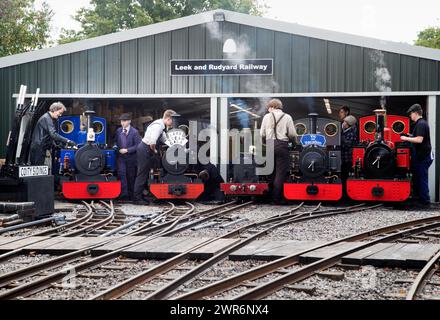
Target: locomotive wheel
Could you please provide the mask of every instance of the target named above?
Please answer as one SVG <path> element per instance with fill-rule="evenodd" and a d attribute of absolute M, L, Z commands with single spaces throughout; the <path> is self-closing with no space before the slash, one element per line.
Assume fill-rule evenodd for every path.
<path fill-rule="evenodd" d="M 300 169 L 304 176 L 308 177 L 313 178 L 319 177 L 323 175 L 327 169 L 327 159 L 326 152 L 320 148 L 314 147 L 306 147 L 301 153 L 299 161 L 300 163 Z"/>
<path fill-rule="evenodd" d="M 104 157 L 100 149 L 96 145 L 88 144 L 79 149 L 75 154 L 75 164 L 78 171 L 83 174 L 87 176 L 92 176 L 100 174 L 103 170 L 105 165 Z"/>
<path fill-rule="evenodd" d="M 392 149 L 388 146 L 382 143 L 377 143 L 368 147 L 365 153 L 365 168 L 367 173 L 369 177 L 379 178 L 383 177 L 387 177 L 393 175 L 395 171 L 395 154 Z"/>

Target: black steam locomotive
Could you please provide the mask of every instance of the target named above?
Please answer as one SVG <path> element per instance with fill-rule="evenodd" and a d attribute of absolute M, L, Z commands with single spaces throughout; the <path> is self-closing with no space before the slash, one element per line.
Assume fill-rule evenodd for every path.
<path fill-rule="evenodd" d="M 150 191 L 155 198 L 160 199 L 196 199 L 204 192 L 204 183 L 198 178 L 199 167 L 197 163 L 197 154 L 190 151 L 188 147 L 189 141 L 189 135 L 196 135 L 192 141 L 197 141 L 197 127 L 191 128 L 185 124 L 181 124 L 181 116 L 176 114 L 173 118 L 173 127 L 166 132 L 168 140 L 168 145 L 163 147 L 161 151 L 161 168 L 152 169 L 149 180 Z"/>
<path fill-rule="evenodd" d="M 341 169 L 341 153 L 340 149 L 341 141 L 340 122 L 331 119 L 319 117 L 317 113 L 310 113 L 308 118 L 300 119 L 295 121 L 295 126 L 298 136 L 293 149 L 290 153 L 291 161 L 290 177 L 288 182 L 284 184 L 284 195 L 287 200 L 304 200 L 337 201 L 342 197 Z"/>

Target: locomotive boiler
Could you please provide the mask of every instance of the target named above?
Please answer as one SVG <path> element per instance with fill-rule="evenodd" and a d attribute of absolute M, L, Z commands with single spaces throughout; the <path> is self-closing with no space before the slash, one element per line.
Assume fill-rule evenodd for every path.
<path fill-rule="evenodd" d="M 374 115 L 360 118 L 360 144 L 353 149 L 353 169 L 351 175 L 347 181 L 347 194 L 351 199 L 361 201 L 404 201 L 410 196 L 411 188 L 410 165 L 410 145 L 406 142 L 401 142 L 400 135 L 409 133 L 409 118 L 403 116 L 393 115 L 387 115 L 386 109 L 376 109 Z"/>
<path fill-rule="evenodd" d="M 298 136 L 290 153 L 291 162 L 290 175 L 288 182 L 284 184 L 284 195 L 287 200 L 303 200 L 336 201 L 342 197 L 341 168 L 341 150 L 340 152 L 341 138 L 340 125 L 337 121 L 327 118 L 320 117 L 315 113 L 309 113 L 308 118 L 300 119 L 295 121 L 295 126 Z"/>

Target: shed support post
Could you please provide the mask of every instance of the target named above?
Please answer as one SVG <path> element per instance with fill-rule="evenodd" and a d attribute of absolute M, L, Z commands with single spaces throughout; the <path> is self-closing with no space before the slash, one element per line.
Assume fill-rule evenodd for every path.
<path fill-rule="evenodd" d="M 218 159 L 218 130 L 219 126 L 218 119 L 218 98 L 212 97 L 211 96 L 210 103 L 210 122 L 211 128 L 213 128 L 217 135 L 210 137 L 210 163 L 217 166 L 219 162 Z"/>
<path fill-rule="evenodd" d="M 228 98 L 220 98 L 220 106 L 219 115 L 220 121 L 219 126 L 220 130 L 219 135 L 220 133 L 220 171 L 221 175 L 226 182 L 227 180 L 227 172 L 229 160 L 229 117 Z"/>
<path fill-rule="evenodd" d="M 430 129 L 430 134 L 432 149 L 433 153 L 436 154 L 436 119 L 437 113 L 436 96 L 429 96 L 427 100 L 427 119 Z M 429 186 L 431 201 L 435 201 L 437 197 L 438 190 L 436 180 L 437 175 L 436 168 L 436 164 L 440 159 L 435 158 L 433 163 L 429 169 Z"/>

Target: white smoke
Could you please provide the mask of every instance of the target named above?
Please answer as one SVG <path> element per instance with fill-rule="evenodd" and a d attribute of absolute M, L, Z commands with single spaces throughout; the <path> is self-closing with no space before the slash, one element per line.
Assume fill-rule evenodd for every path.
<path fill-rule="evenodd" d="M 230 59 L 244 60 L 254 58 L 256 55 L 255 49 L 251 48 L 249 44 L 249 37 L 245 34 L 241 34 L 239 35 L 233 32 L 222 30 L 219 23 L 206 23 L 206 29 L 211 39 L 221 41 L 222 45 L 224 40 L 231 39 L 235 41 L 237 49 L 235 53 L 226 55 L 225 58 Z M 275 81 L 273 76 L 266 75 L 262 76 L 256 76 L 251 75 L 247 76 L 241 76 L 241 81 L 245 80 L 244 87 L 246 92 L 259 93 L 268 93 L 277 92 L 279 89 L 279 84 Z M 253 106 L 253 112 L 259 115 L 264 115 L 266 112 L 266 104 L 272 97 L 263 97 L 258 99 L 259 103 Z M 263 57 L 267 59 L 271 57 Z"/>
<path fill-rule="evenodd" d="M 376 89 L 381 92 L 392 92 L 391 85 L 391 79 L 392 81 L 391 75 L 386 65 L 383 52 L 378 50 L 375 50 L 370 53 L 370 58 L 375 65 L 375 69 L 374 73 Z"/>

